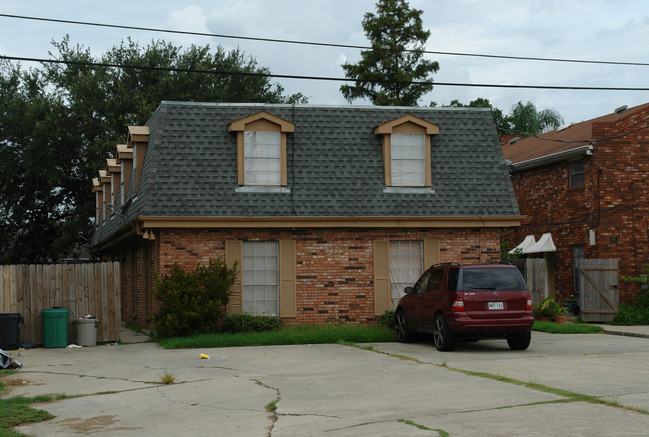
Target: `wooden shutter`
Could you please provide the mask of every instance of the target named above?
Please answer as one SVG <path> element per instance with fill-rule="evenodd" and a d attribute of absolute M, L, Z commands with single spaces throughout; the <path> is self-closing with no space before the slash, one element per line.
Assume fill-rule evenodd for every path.
<path fill-rule="evenodd" d="M 292 240 L 279 241 L 279 307 L 280 317 L 297 317 L 296 304 L 296 243 Z"/>
<path fill-rule="evenodd" d="M 424 240 L 424 252 L 423 257 L 424 267 L 424 271 L 428 269 L 432 265 L 436 264 L 440 262 L 440 254 L 439 241 L 433 240 Z"/>
<path fill-rule="evenodd" d="M 381 315 L 390 308 L 390 286 L 389 263 L 389 242 L 386 240 L 378 240 L 374 242 L 374 303 L 375 315 Z"/>
<path fill-rule="evenodd" d="M 227 314 L 238 314 L 242 313 L 242 245 L 242 241 L 226 241 L 225 246 L 225 259 L 227 267 L 230 268 L 236 263 L 238 263 L 238 274 L 232 287 L 232 291 L 229 302 L 227 306 Z"/>

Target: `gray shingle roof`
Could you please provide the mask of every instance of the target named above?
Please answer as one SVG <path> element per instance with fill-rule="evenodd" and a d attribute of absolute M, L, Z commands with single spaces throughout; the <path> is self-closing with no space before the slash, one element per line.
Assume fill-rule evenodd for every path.
<path fill-rule="evenodd" d="M 163 102 L 149 121 L 150 133 L 139 194 L 124 216 L 131 219 L 140 216 L 250 217 L 274 216 L 299 217 L 451 216 L 511 216 L 519 213 L 490 111 L 476 108 L 439 108 L 232 104 Z M 288 192 L 240 192 L 237 182 L 236 134 L 228 132 L 228 124 L 263 110 L 294 123 L 296 132 L 288 134 L 287 148 Z M 385 189 L 381 137 L 373 135 L 375 126 L 409 114 L 439 125 L 440 134 L 432 136 L 432 190 L 402 190 L 395 193 Z"/>

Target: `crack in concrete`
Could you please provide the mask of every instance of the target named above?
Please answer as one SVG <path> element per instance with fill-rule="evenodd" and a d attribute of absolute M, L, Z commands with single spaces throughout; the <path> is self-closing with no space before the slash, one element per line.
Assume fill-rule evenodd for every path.
<path fill-rule="evenodd" d="M 273 414 L 268 416 L 271 423 L 267 428 L 267 437 L 271 437 L 276 423 L 280 415 L 277 412 L 277 404 L 281 399 L 281 392 L 279 388 L 270 386 L 257 379 L 251 378 L 249 380 L 254 382 L 259 385 L 270 390 L 274 390 L 276 394 L 277 398 L 272 402 L 266 405 L 266 411 L 267 411 Z"/>

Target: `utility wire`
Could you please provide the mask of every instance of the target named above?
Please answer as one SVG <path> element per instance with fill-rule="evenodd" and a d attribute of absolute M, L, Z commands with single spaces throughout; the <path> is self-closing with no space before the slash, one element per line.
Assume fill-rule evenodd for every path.
<path fill-rule="evenodd" d="M 143 27 L 79 21 L 7 14 L 0 14 L 0 17 L 58 23 L 131 30 L 188 35 L 242 40 L 313 46 L 347 48 L 366 50 L 376 50 L 395 51 L 390 49 L 348 44 L 327 43 L 321 42 L 279 39 L 208 33 Z M 593 64 L 635 66 L 649 66 L 649 63 L 635 62 L 611 61 L 536 57 L 486 54 L 405 49 L 402 52 L 416 52 L 430 54 L 449 56 L 457 56 L 487 58 L 517 60 Z"/>
<path fill-rule="evenodd" d="M 185 69 L 170 67 L 156 67 L 97 62 L 62 60 L 58 60 L 39 58 L 8 56 L 0 56 L 0 59 L 19 61 L 96 67 L 154 71 L 162 71 L 184 73 L 206 74 L 273 78 L 349 82 L 358 82 L 388 84 L 404 84 L 446 86 L 462 87 L 528 89 L 576 90 L 583 91 L 591 90 L 602 91 L 649 91 L 649 88 L 637 87 L 604 87 L 570 86 L 527 85 L 505 84 L 462 83 L 424 81 L 399 81 L 356 79 L 320 76 L 309 76 L 268 73 L 255 73 L 235 71 Z"/>

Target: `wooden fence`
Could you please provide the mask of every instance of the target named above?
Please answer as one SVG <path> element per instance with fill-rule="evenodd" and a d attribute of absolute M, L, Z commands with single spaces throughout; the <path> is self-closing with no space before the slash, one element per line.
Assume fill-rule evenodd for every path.
<path fill-rule="evenodd" d="M 112 342 L 118 340 L 121 326 L 120 299 L 120 270 L 118 262 L 106 262 L 102 263 L 30 265 L 0 265 L 0 313 L 19 313 L 25 320 L 20 330 L 20 341 L 40 345 L 44 344 L 42 310 L 55 307 L 66 308 L 70 311 L 69 322 L 86 315 L 95 316 L 99 321 L 97 332 L 97 342 Z M 68 323 L 69 341 L 74 341 L 72 326 Z"/>
<path fill-rule="evenodd" d="M 532 305 L 538 305 L 549 295 L 549 286 L 546 279 L 546 264 L 544 259 L 535 258 L 511 259 L 512 264 L 518 267 L 526 281 L 528 288 L 532 297 Z"/>

